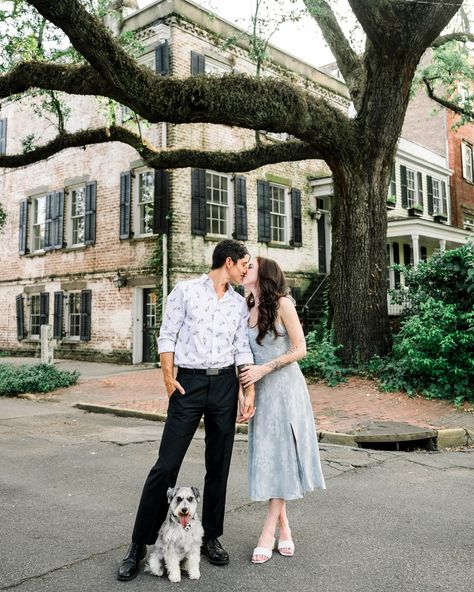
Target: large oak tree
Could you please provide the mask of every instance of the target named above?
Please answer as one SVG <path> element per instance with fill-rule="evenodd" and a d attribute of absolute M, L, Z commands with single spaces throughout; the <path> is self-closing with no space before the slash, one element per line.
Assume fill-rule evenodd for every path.
<path fill-rule="evenodd" d="M 0 76 L 0 99 L 35 89 L 107 97 L 127 106 L 149 122 L 191 123 L 200 122 L 291 134 L 296 139 L 279 145 L 257 145 L 246 152 L 212 152 L 192 150 L 158 150 L 130 130 L 115 126 L 70 134 L 63 128 L 54 141 L 21 154 L 0 156 L 0 167 L 17 167 L 38 161 L 69 147 L 112 141 L 124 142 L 134 147 L 146 163 L 155 168 L 201 167 L 227 172 L 244 172 L 266 164 L 312 158 L 325 160 L 334 175 L 334 198 L 332 221 L 333 240 L 330 291 L 330 299 L 336 342 L 343 344 L 342 355 L 345 361 L 366 360 L 375 354 L 384 354 L 389 347 L 386 281 L 386 193 L 391 167 L 409 99 L 411 86 L 421 56 L 438 38 L 462 4 L 462 0 L 349 0 L 350 7 L 366 35 L 365 51 L 358 55 L 345 36 L 333 11 L 326 0 L 304 0 L 307 9 L 317 22 L 337 61 L 355 107 L 356 117 L 350 118 L 323 99 L 280 79 L 230 75 L 219 78 L 200 76 L 183 79 L 157 76 L 137 63 L 88 9 L 91 3 L 77 0 L 27 0 L 43 18 L 63 31 L 75 49 L 87 61 L 82 64 L 64 64 L 45 61 L 27 61 L 19 63 Z"/>

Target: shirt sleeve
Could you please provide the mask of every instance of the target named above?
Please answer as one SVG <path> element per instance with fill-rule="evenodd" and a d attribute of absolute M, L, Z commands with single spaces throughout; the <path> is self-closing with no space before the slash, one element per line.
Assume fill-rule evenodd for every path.
<path fill-rule="evenodd" d="M 158 345 L 158 353 L 170 352 L 174 352 L 179 331 L 183 324 L 185 316 L 185 303 L 183 289 L 179 283 L 170 293 L 167 299 L 165 314 L 160 330 L 159 336 L 157 341 Z"/>
<path fill-rule="evenodd" d="M 254 364 L 254 358 L 249 344 L 248 329 L 248 323 L 249 313 L 246 301 L 242 299 L 242 308 L 238 326 L 235 334 L 233 343 L 235 354 L 235 365 L 239 366 L 243 364 Z"/>

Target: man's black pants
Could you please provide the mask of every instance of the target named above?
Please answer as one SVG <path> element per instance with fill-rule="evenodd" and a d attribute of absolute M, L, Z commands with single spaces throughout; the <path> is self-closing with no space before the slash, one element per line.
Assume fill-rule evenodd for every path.
<path fill-rule="evenodd" d="M 238 382 L 235 372 L 218 375 L 192 374 L 182 373 L 178 370 L 177 380 L 185 390 L 184 396 L 177 391 L 170 396 L 167 418 L 160 446 L 158 460 L 150 472 L 145 483 L 138 509 L 132 538 L 133 542 L 151 544 L 155 543 L 159 529 L 166 517 L 168 506 L 167 493 L 168 487 L 174 487 L 183 459 L 203 415 L 205 426 L 205 458 L 206 472 L 203 496 L 202 522 L 206 538 L 213 539 L 222 535 L 224 518 L 227 482 L 233 446 L 238 397 Z"/>

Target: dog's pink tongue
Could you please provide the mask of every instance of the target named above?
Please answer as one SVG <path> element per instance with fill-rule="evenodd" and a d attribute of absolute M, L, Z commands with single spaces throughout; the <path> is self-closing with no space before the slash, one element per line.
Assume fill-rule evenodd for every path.
<path fill-rule="evenodd" d="M 186 515 L 181 515 L 179 518 L 181 526 L 184 528 L 186 527 L 189 521 L 189 517 Z"/>

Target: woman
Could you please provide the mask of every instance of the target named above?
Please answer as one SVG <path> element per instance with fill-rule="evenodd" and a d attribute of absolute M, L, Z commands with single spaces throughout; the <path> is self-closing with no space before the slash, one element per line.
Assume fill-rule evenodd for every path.
<path fill-rule="evenodd" d="M 294 548 L 286 510 L 286 501 L 300 498 L 315 488 L 325 488 L 321 467 L 312 409 L 306 384 L 297 361 L 306 355 L 305 339 L 292 299 L 288 297 L 284 275 L 275 261 L 258 256 L 250 265 L 243 281 L 245 288 L 249 291 L 248 304 L 250 310 L 249 325 L 250 344 L 254 355 L 255 364 L 244 369 L 239 376 L 244 387 L 256 383 L 255 414 L 249 423 L 248 476 L 250 498 L 255 501 L 269 501 L 267 514 L 259 540 L 252 556 L 252 563 L 264 563 L 270 559 L 275 542 L 276 527 L 279 529 L 278 551 L 285 556 L 293 556 Z"/>

